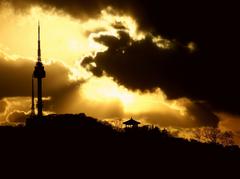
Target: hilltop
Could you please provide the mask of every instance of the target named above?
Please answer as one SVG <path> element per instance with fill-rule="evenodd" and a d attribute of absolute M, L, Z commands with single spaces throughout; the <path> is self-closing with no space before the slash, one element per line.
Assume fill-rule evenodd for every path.
<path fill-rule="evenodd" d="M 109 124 L 87 116 L 84 114 L 67 114 L 63 115 L 50 115 L 40 118 L 28 118 L 26 126 L 10 127 L 0 127 L 0 139 L 2 146 L 1 153 L 10 154 L 5 156 L 15 159 L 27 161 L 30 163 L 45 163 L 44 165 L 49 165 L 49 159 L 56 166 L 76 162 L 80 165 L 95 167 L 121 167 L 123 162 L 124 167 L 136 169 L 154 170 L 171 165 L 172 168 L 181 167 L 181 163 L 185 163 L 189 167 L 197 166 L 203 163 L 205 165 L 201 167 L 207 170 L 211 167 L 223 167 L 227 166 L 231 163 L 240 161 L 240 149 L 236 146 L 231 146 L 225 147 L 216 143 L 206 144 L 195 141 L 189 141 L 184 139 L 172 137 L 166 130 L 161 130 L 156 127 L 144 127 L 120 129 L 114 128 Z"/>

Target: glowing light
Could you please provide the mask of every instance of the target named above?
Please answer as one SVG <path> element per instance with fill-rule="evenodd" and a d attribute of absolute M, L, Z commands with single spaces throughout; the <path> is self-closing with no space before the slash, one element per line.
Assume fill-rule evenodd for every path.
<path fill-rule="evenodd" d="M 164 49 L 170 48 L 171 44 L 171 42 L 169 40 L 165 39 L 164 40 L 161 36 L 157 36 L 152 38 L 154 43 L 160 48 L 166 48 Z"/>
<path fill-rule="evenodd" d="M 126 106 L 127 106 L 132 103 L 135 99 L 134 100 L 134 95 L 129 92 L 128 91 L 128 90 L 121 86 L 118 86 L 118 84 L 114 82 L 113 81 L 111 78 L 104 77 L 100 79 L 96 78 L 92 78 L 88 83 L 84 85 L 82 89 L 85 97 L 91 100 L 101 101 L 112 100 L 119 100 Z"/>
<path fill-rule="evenodd" d="M 196 44 L 193 42 L 189 42 L 187 46 L 187 48 L 191 51 L 189 52 L 194 52 L 196 49 Z"/>
<path fill-rule="evenodd" d="M 131 16 L 123 15 L 119 15 L 111 13 L 113 11 L 112 7 L 108 7 L 108 8 L 101 11 L 102 15 L 102 17 L 104 20 L 105 21 L 112 25 L 116 23 L 119 23 L 123 25 L 123 27 L 126 27 L 125 31 L 126 29 L 129 33 L 131 38 L 132 37 L 135 40 L 140 40 L 144 38 L 146 34 L 143 32 L 138 30 L 138 26 L 136 22 Z M 114 33 L 115 29 L 111 26 L 112 31 L 113 29 L 113 35 Z"/>
<path fill-rule="evenodd" d="M 148 92 L 142 93 L 138 91 L 131 91 L 122 86 L 120 86 L 111 78 L 105 77 L 100 78 L 91 78 L 87 83 L 82 86 L 81 91 L 86 99 L 92 101 L 104 102 L 109 101 L 117 100 L 121 102 L 123 106 L 125 113 L 134 114 L 142 113 L 151 111 L 152 112 L 162 112 L 164 113 L 171 110 L 173 111 L 177 111 L 180 116 L 184 116 L 186 114 L 186 110 L 184 106 L 177 102 L 176 100 L 170 101 L 166 99 L 166 95 L 159 89 L 157 89 L 153 92 Z"/>
<path fill-rule="evenodd" d="M 81 49 L 81 43 L 78 41 L 74 39 L 70 39 L 72 40 L 69 40 L 69 47 L 72 52 L 79 52 Z"/>

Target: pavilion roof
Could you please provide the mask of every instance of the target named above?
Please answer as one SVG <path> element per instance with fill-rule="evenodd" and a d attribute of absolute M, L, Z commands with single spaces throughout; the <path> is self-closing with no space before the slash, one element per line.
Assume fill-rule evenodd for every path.
<path fill-rule="evenodd" d="M 137 125 L 141 123 L 131 118 L 130 120 L 123 122 L 123 124 L 128 125 Z"/>

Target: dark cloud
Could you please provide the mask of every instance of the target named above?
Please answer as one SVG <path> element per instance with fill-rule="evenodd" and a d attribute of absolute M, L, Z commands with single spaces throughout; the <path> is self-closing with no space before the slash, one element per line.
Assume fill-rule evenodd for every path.
<path fill-rule="evenodd" d="M 98 53 L 95 59 L 88 57 L 83 60 L 82 65 L 83 66 L 89 69 L 97 76 L 102 76 L 104 71 L 111 76 L 113 76 L 119 83 L 123 84 L 129 88 L 145 90 L 152 89 L 161 86 L 170 97 L 181 97 L 185 96 L 184 92 L 180 87 L 185 85 L 182 82 L 189 72 L 191 64 L 196 63 L 192 58 L 196 57 L 184 46 L 175 44 L 169 49 L 160 48 L 153 42 L 151 37 L 147 37 L 146 39 L 140 41 L 136 41 L 131 40 L 127 33 L 120 32 L 120 39 L 112 36 L 102 36 L 96 40 L 110 48 L 105 52 Z M 92 61 L 96 63 L 97 67 L 91 66 Z"/>
<path fill-rule="evenodd" d="M 240 98 L 240 86 L 236 81 L 238 65 L 229 69 L 229 64 L 227 63 L 223 64 L 221 60 L 214 64 L 215 59 L 207 59 L 201 54 L 201 50 L 199 50 L 192 52 L 184 45 L 176 41 L 173 41 L 169 49 L 160 48 L 152 41 L 152 37 L 147 37 L 146 39 L 139 41 L 133 41 L 126 33 L 120 32 L 120 39 L 112 36 L 102 36 L 95 40 L 109 47 L 107 51 L 105 52 L 98 53 L 95 59 L 88 57 L 83 61 L 82 65 L 92 71 L 96 76 L 100 76 L 104 74 L 104 72 L 113 77 L 115 80 L 129 88 L 134 89 L 147 90 L 159 87 L 167 94 L 168 98 L 172 98 L 187 97 L 194 100 L 202 100 L 206 101 L 216 110 L 225 110 L 233 112 L 238 112 L 238 102 Z M 97 67 L 91 66 L 92 61 L 96 63 Z"/>
<path fill-rule="evenodd" d="M 4 0 L 1 2 L 10 2 L 16 9 L 21 10 L 33 5 L 41 5 L 44 7 L 52 7 L 70 14 L 75 17 L 81 17 L 85 16 L 89 17 L 93 17 L 101 13 L 99 12 L 108 6 L 112 6 L 122 13 L 128 13 L 133 15 L 138 21 L 140 28 L 150 29 L 167 37 L 185 41 L 193 40 L 202 45 L 201 47 L 207 45 L 206 48 L 211 48 L 215 46 L 221 47 L 217 42 L 228 40 L 232 42 L 231 38 L 223 37 L 225 33 L 229 36 L 235 36 L 237 31 L 237 26 L 236 24 L 239 13 L 236 2 L 231 0 L 229 1 L 213 2 L 198 0 L 193 1 L 189 0 L 176 1 L 174 0 L 155 0 L 151 1 L 147 0 L 120 0 L 122 1 L 114 0 L 91 0 L 87 1 L 83 0 L 22 0 Z M 236 32 L 233 34 L 228 32 Z M 218 39 L 220 35 L 222 39 Z"/>
<path fill-rule="evenodd" d="M 13 123 L 23 123 L 25 122 L 28 115 L 24 112 L 22 111 L 14 111 L 10 113 L 7 119 L 8 122 Z"/>
<path fill-rule="evenodd" d="M 1 85 L 0 92 L 0 99 L 5 97 L 22 96 L 28 96 L 31 91 L 31 75 L 33 70 L 34 64 L 34 63 L 29 60 L 25 60 L 21 59 L 17 61 L 13 60 L 7 60 L 3 58 L 5 57 L 0 57 L 0 87 Z"/>
<path fill-rule="evenodd" d="M 117 21 L 111 25 L 116 29 L 122 30 L 126 30 L 126 27 L 120 22 Z"/>
<path fill-rule="evenodd" d="M 30 97 L 31 93 L 31 78 L 32 74 L 35 64 L 33 61 L 24 59 L 11 60 L 7 60 L 3 55 L 0 59 L 0 99 L 11 97 Z M 79 81 L 70 81 L 68 76 L 70 72 L 69 69 L 60 63 L 55 62 L 48 65 L 45 65 L 45 69 L 47 73 L 47 78 L 43 79 L 43 95 L 45 97 L 51 97 L 51 101 L 45 102 L 44 106 L 46 110 L 53 110 L 53 111 L 57 110 L 58 103 L 63 103 L 64 99 L 70 94 L 77 90 L 81 82 Z M 3 108 L 3 105 L 0 106 Z"/>
<path fill-rule="evenodd" d="M 187 112 L 191 118 L 191 122 L 192 122 L 194 127 L 200 127 L 205 126 L 218 127 L 219 118 L 210 110 L 207 106 L 200 102 L 194 102 L 186 105 L 187 111 Z"/>
<path fill-rule="evenodd" d="M 164 49 L 160 48 L 153 42 L 151 37 L 147 37 L 146 39 L 136 42 L 132 41 L 126 33 L 120 32 L 120 39 L 112 36 L 101 36 L 97 41 L 109 47 L 108 51 L 100 53 L 98 53 L 95 59 L 88 57 L 82 62 L 82 65 L 91 69 L 94 74 L 98 76 L 103 74 L 104 71 L 115 78 L 119 83 L 123 84 L 129 88 L 145 90 L 152 89 L 158 87 L 162 87 L 168 95 L 168 96 L 173 98 L 178 97 L 184 97 L 188 92 L 187 90 L 181 89 L 186 76 L 191 73 L 191 65 L 195 63 L 193 54 L 185 47 L 179 44 L 175 44 L 169 49 Z M 97 67 L 88 67 L 93 62 L 97 63 Z"/>

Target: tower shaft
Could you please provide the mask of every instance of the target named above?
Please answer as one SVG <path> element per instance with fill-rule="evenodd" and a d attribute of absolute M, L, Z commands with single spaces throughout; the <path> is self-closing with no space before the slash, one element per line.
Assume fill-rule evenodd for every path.
<path fill-rule="evenodd" d="M 31 112 L 31 116 L 35 116 L 35 110 L 34 97 L 34 77 L 32 74 L 32 101 Z"/>
<path fill-rule="evenodd" d="M 38 116 L 42 116 L 43 114 L 42 109 L 43 111 L 43 107 L 42 94 L 42 78 L 37 78 L 38 84 L 38 101 L 37 106 L 38 112 Z"/>

